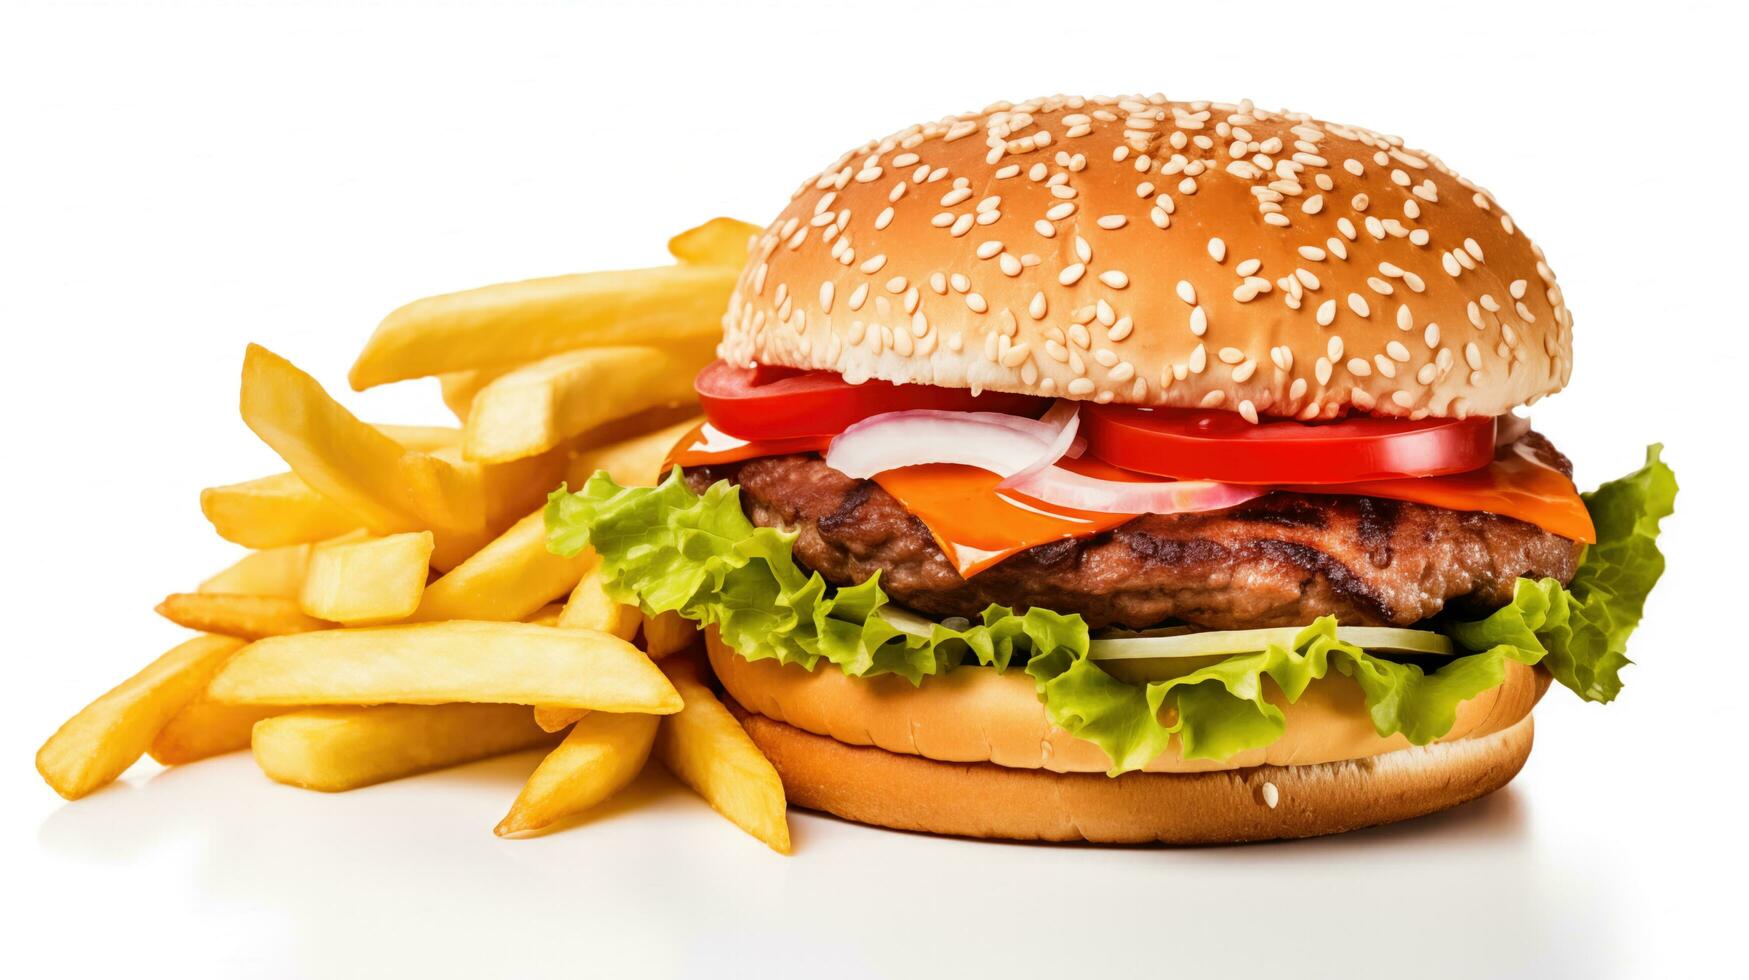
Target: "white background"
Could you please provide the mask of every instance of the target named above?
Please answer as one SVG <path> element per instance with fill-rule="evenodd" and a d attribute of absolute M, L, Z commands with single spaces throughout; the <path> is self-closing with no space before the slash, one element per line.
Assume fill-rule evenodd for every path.
<path fill-rule="evenodd" d="M 347 976 L 556 974 L 1075 975 L 1607 976 L 1739 971 L 1744 850 L 1741 534 L 1744 222 L 1741 26 L 1727 4 L 1418 5 L 991 3 L 935 3 L 544 6 L 8 5 L 0 16 L 0 496 L 5 710 L 0 711 L 0 899 L 9 975 Z M 1402 134 L 1490 187 L 1548 253 L 1579 322 L 1573 386 L 1534 412 L 1590 485 L 1639 465 L 1644 444 L 1663 439 L 1684 489 L 1666 538 L 1671 568 L 1630 651 L 1638 660 L 1616 705 L 1583 705 L 1557 689 L 1538 711 L 1538 748 L 1517 783 L 1489 801 L 1417 823 L 1317 842 L 1185 851 L 1012 846 L 917 838 L 794 815 L 796 856 L 777 858 L 658 775 L 588 824 L 535 841 L 500 842 L 489 833 L 535 760 L 520 756 L 335 797 L 269 784 L 244 754 L 167 773 L 145 764 L 120 786 L 66 806 L 31 772 L 31 753 L 64 717 L 179 638 L 150 608 L 235 557 L 200 517 L 196 490 L 280 468 L 236 418 L 237 371 L 246 341 L 266 343 L 342 391 L 345 367 L 379 316 L 412 297 L 511 278 L 660 261 L 668 234 L 717 212 L 765 221 L 800 180 L 848 146 L 926 117 L 1061 90 L 1257 100 Z M 366 417 L 389 422 L 444 419 L 427 381 L 344 397 Z"/>

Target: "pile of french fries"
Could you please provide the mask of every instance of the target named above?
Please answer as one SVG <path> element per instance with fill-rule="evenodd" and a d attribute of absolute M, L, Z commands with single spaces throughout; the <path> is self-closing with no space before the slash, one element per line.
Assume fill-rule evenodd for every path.
<path fill-rule="evenodd" d="M 354 388 L 435 376 L 460 428 L 371 425 L 356 418 L 306 373 L 263 347 L 247 348 L 239 402 L 244 422 L 285 461 L 289 471 L 201 492 L 201 508 L 221 538 L 253 550 L 191 592 L 168 595 L 157 612 L 197 633 L 76 714 L 38 751 L 38 771 L 66 799 L 80 798 L 114 780 L 147 752 L 162 765 L 180 765 L 247 747 L 271 779 L 312 790 L 341 791 L 535 746 L 548 751 L 495 831 L 505 837 L 550 829 L 604 801 L 636 777 L 651 754 L 725 816 L 777 851 L 790 850 L 784 796 L 778 776 L 703 679 L 697 629 L 675 616 L 648 617 L 606 595 L 590 552 L 566 559 L 547 552 L 542 507 L 550 490 L 604 468 L 623 484 L 653 484 L 667 451 L 697 419 L 691 379 L 713 356 L 721 315 L 756 228 L 718 218 L 671 240 L 674 266 L 529 280 L 419 300 L 387 316 L 349 373 Z"/>

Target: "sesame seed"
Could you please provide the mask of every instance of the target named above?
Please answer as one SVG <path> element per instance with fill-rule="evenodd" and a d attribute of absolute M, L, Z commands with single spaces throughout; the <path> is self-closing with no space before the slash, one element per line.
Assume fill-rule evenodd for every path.
<path fill-rule="evenodd" d="M 1199 305 L 1192 308 L 1190 319 L 1190 327 L 1192 334 L 1199 337 L 1206 334 L 1208 327 L 1208 320 L 1204 308 Z"/>
<path fill-rule="evenodd" d="M 967 233 L 973 225 L 975 219 L 973 214 L 967 213 L 959 216 L 955 221 L 950 229 L 950 234 L 954 237 L 961 237 Z"/>
<path fill-rule="evenodd" d="M 986 240 L 978 245 L 975 253 L 979 259 L 987 260 L 993 258 L 1002 252 L 1004 247 L 1002 242 L 995 240 Z"/>
<path fill-rule="evenodd" d="M 1092 255 L 1091 247 L 1085 238 L 1077 235 L 1074 240 L 1074 249 L 1079 260 L 1084 263 L 1091 261 Z"/>
<path fill-rule="evenodd" d="M 1316 314 L 1317 323 L 1321 326 L 1328 326 L 1334 321 L 1338 306 L 1333 298 L 1322 303 L 1318 308 Z"/>
<path fill-rule="evenodd" d="M 967 307 L 976 313 L 983 313 L 987 311 L 988 305 L 984 298 L 979 293 L 971 292 L 966 295 L 965 300 Z"/>
<path fill-rule="evenodd" d="M 1324 261 L 1327 254 L 1323 249 L 1310 245 L 1303 245 L 1298 247 L 1298 252 L 1302 257 L 1312 261 Z"/>
<path fill-rule="evenodd" d="M 1405 363 L 1411 358 L 1407 347 L 1398 341 L 1392 340 L 1386 346 L 1386 351 L 1389 357 L 1393 360 L 1401 363 Z"/>
<path fill-rule="evenodd" d="M 1126 274 L 1117 270 L 1108 270 L 1099 274 L 1098 279 L 1108 287 L 1115 289 L 1124 289 L 1128 284 L 1128 278 Z"/>
<path fill-rule="evenodd" d="M 1011 277 L 1018 276 L 1022 271 L 1023 267 L 1021 261 L 1012 254 L 1004 251 L 998 258 L 999 267 L 1004 274 Z"/>
<path fill-rule="evenodd" d="M 1061 285 L 1068 286 L 1073 285 L 1081 279 L 1086 270 L 1085 264 L 1077 262 L 1066 267 L 1059 273 L 1058 280 Z"/>
<path fill-rule="evenodd" d="M 858 267 L 861 273 L 871 275 L 879 271 L 885 265 L 887 258 L 883 252 L 870 257 L 862 262 Z"/>
<path fill-rule="evenodd" d="M 1349 360 L 1346 365 L 1349 373 L 1357 377 L 1366 377 L 1371 375 L 1372 371 L 1371 365 L 1364 359 L 1356 357 Z"/>
<path fill-rule="evenodd" d="M 1194 286 L 1188 280 L 1179 280 L 1176 286 L 1176 293 L 1179 299 L 1189 305 L 1196 305 L 1196 294 Z"/>
<path fill-rule="evenodd" d="M 1097 219 L 1097 225 L 1101 228 L 1107 230 L 1114 230 L 1122 228 L 1126 225 L 1128 220 L 1125 216 L 1117 214 L 1108 214 Z"/>
<path fill-rule="evenodd" d="M 1267 807 L 1274 809 L 1278 807 L 1280 796 L 1279 790 L 1273 782 L 1266 781 L 1261 785 L 1260 792 L 1261 798 Z"/>
<path fill-rule="evenodd" d="M 1239 263 L 1235 268 L 1235 273 L 1242 277 L 1248 277 L 1253 275 L 1261 268 L 1261 261 L 1255 258 L 1250 258 Z"/>
<path fill-rule="evenodd" d="M 1073 378 L 1068 384 L 1067 390 L 1070 395 L 1083 396 L 1092 393 L 1095 387 L 1094 382 L 1084 377 Z"/>
<path fill-rule="evenodd" d="M 1356 314 L 1364 318 L 1370 316 L 1370 308 L 1365 298 L 1357 293 L 1350 292 L 1347 297 L 1347 305 Z"/>
<path fill-rule="evenodd" d="M 835 292 L 835 284 L 829 280 L 821 283 L 819 294 L 819 304 L 824 312 L 831 313 Z"/>
<path fill-rule="evenodd" d="M 1210 257 L 1217 263 L 1223 262 L 1226 252 L 1226 247 L 1224 241 L 1219 237 L 1211 237 L 1208 242 L 1207 247 L 1207 251 Z"/>
<path fill-rule="evenodd" d="M 1047 314 L 1048 304 L 1044 293 L 1040 291 L 1035 293 L 1028 306 L 1029 315 L 1036 320 L 1041 320 Z"/>
<path fill-rule="evenodd" d="M 1108 330 L 1108 339 L 1114 343 L 1121 342 L 1130 335 L 1133 330 L 1133 321 L 1131 317 L 1126 316 L 1117 319 Z"/>
<path fill-rule="evenodd" d="M 1244 352 L 1237 348 L 1228 346 L 1220 349 L 1217 356 L 1221 362 L 1230 365 L 1239 363 L 1245 359 Z"/>

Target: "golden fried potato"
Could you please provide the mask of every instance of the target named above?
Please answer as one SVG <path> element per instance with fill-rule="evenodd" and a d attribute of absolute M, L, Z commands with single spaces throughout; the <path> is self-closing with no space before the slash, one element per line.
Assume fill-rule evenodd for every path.
<path fill-rule="evenodd" d="M 573 727 L 568 735 L 548 755 L 531 776 L 504 819 L 495 827 L 495 833 L 502 837 L 544 830 L 569 816 L 580 813 L 608 799 L 636 777 L 648 758 L 660 720 L 652 715 L 592 712 Z"/>
<path fill-rule="evenodd" d="M 573 489 L 580 487 L 598 470 L 604 470 L 623 486 L 651 486 L 659 482 L 663 474 L 663 461 L 682 438 L 703 421 L 702 417 L 694 416 L 650 433 L 598 448 L 586 449 L 577 454 L 566 469 L 565 482 Z"/>
<path fill-rule="evenodd" d="M 732 822 L 780 853 L 789 853 L 791 848 L 786 815 L 786 801 L 780 777 L 731 713 L 702 682 L 696 660 L 691 657 L 671 657 L 661 664 L 686 703 L 682 711 L 663 720 L 654 746 L 656 757 L 675 775 Z"/>
<path fill-rule="evenodd" d="M 668 251 L 679 261 L 695 265 L 722 266 L 738 270 L 747 264 L 752 240 L 760 234 L 761 229 L 756 225 L 726 217 L 715 217 L 668 240 Z"/>
<path fill-rule="evenodd" d="M 271 596 L 200 593 L 183 593 L 168 595 L 154 610 L 167 619 L 190 629 L 250 640 L 334 628 L 336 624 L 309 616 L 303 612 L 297 600 Z"/>
<path fill-rule="evenodd" d="M 240 405 L 245 422 L 290 465 L 294 473 L 323 496 L 345 508 L 375 532 L 382 534 L 442 528 L 460 532 L 476 531 L 486 526 L 486 497 L 483 472 L 477 467 L 459 467 L 430 453 L 410 449 L 357 418 L 327 395 L 317 382 L 288 361 L 259 346 L 251 345 L 245 358 Z"/>
<path fill-rule="evenodd" d="M 201 593 L 270 596 L 284 598 L 296 598 L 301 590 L 312 546 L 308 544 L 293 544 L 251 552 L 230 566 L 202 582 L 196 590 Z"/>
<path fill-rule="evenodd" d="M 542 511 L 535 511 L 425 589 L 421 603 L 411 619 L 422 622 L 442 620 L 520 620 L 571 590 L 591 563 L 591 555 L 564 557 L 550 553 L 545 544 L 546 527 Z"/>
<path fill-rule="evenodd" d="M 36 757 L 37 770 L 54 790 L 66 799 L 77 799 L 116 779 L 145 752 L 161 728 L 204 688 L 223 663 L 245 645 L 242 640 L 220 636 L 201 636 L 180 644 L 73 716 L 41 747 Z"/>
<path fill-rule="evenodd" d="M 526 710 L 511 705 L 454 703 L 425 706 L 395 705 L 317 708 L 295 711 L 260 721 L 253 731 L 252 748 L 258 765 L 272 780 L 319 791 L 338 792 L 549 743 L 554 739 L 533 725 Z"/>
<path fill-rule="evenodd" d="M 301 610 L 311 616 L 348 625 L 372 625 L 405 619 L 418 608 L 426 587 L 434 541 L 433 533 L 426 531 L 319 545 L 313 549 L 299 599 Z"/>
<path fill-rule="evenodd" d="M 222 539 L 252 548 L 266 549 L 307 543 L 331 538 L 361 526 L 362 519 L 353 512 L 321 495 L 295 474 L 287 472 L 253 480 L 201 490 L 200 501 L 202 512 Z"/>
<path fill-rule="evenodd" d="M 658 408 L 695 402 L 692 378 L 715 357 L 713 343 L 701 342 L 669 349 L 621 346 L 591 348 L 558 354 L 500 375 L 474 393 L 465 429 L 465 458 L 484 463 L 502 462 L 537 454 L 618 418 Z"/>
<path fill-rule="evenodd" d="M 248 748 L 254 722 L 286 712 L 289 708 L 222 704 L 209 699 L 202 693 L 190 701 L 168 721 L 152 740 L 148 750 L 153 759 L 164 765 L 179 765 Z"/>
<path fill-rule="evenodd" d="M 217 702 L 268 705 L 436 704 L 463 701 L 557 706 L 667 715 L 681 708 L 680 698 L 659 669 L 636 647 L 608 634 L 518 623 L 455 621 L 426 624 L 339 630 L 273 637 L 251 644 L 214 677 L 207 694 Z"/>
<path fill-rule="evenodd" d="M 418 300 L 393 312 L 381 323 L 350 371 L 351 386 L 359 390 L 394 381 L 486 367 L 522 363 L 582 347 L 668 343 L 719 335 L 720 321 L 739 270 L 722 267 L 681 265 L 624 271 L 575 274 L 492 286 Z"/>
<path fill-rule="evenodd" d="M 677 612 L 670 611 L 654 616 L 644 615 L 642 626 L 645 652 L 653 659 L 660 659 L 681 651 L 702 642 L 702 634 L 697 624 L 680 616 Z"/>

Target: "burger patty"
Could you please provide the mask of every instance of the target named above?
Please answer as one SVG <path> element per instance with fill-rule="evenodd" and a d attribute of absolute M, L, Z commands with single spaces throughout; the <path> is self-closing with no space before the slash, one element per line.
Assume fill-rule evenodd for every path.
<path fill-rule="evenodd" d="M 1470 612 L 1507 603 L 1520 576 L 1572 579 L 1584 546 L 1516 519 L 1371 497 L 1276 492 L 1219 512 L 1141 516 L 1102 534 L 1033 546 L 967 579 L 954 568 L 923 523 L 873 481 L 855 479 L 828 467 L 818 455 L 800 453 L 690 470 L 686 479 L 698 490 L 721 478 L 740 485 L 744 510 L 753 523 L 797 531 L 795 557 L 836 585 L 860 583 L 879 572 L 882 587 L 895 601 L 928 615 L 976 617 L 990 604 L 1081 614 L 1091 626 L 1145 628 L 1177 621 L 1215 629 L 1298 625 L 1330 613 L 1347 625 L 1410 625 L 1434 616 L 1449 605 Z M 1539 434 L 1526 433 L 1519 443 L 1570 475 L 1570 463 Z"/>

